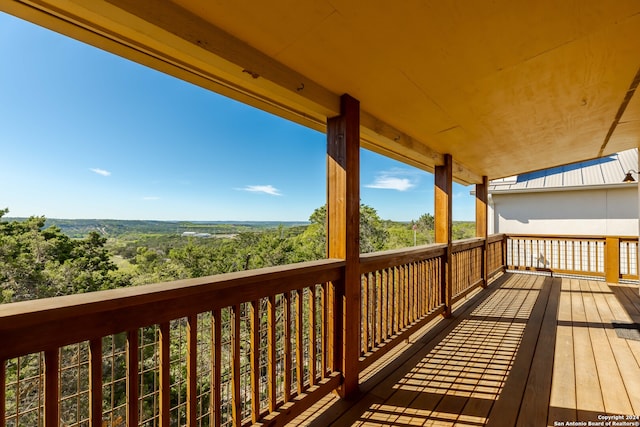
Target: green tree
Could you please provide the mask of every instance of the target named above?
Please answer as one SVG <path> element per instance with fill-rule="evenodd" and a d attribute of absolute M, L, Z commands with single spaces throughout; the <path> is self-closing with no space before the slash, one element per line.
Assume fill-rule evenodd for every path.
<path fill-rule="evenodd" d="M 0 210 L 0 303 L 19 301 L 86 292 L 130 285 L 129 276 L 117 271 L 117 266 L 111 262 L 109 253 L 104 247 L 106 240 L 95 233 L 90 233 L 85 239 L 73 240 L 64 234 L 55 225 L 44 229 L 45 217 L 31 217 L 23 221 L 1 221 L 8 209 Z"/>
<path fill-rule="evenodd" d="M 385 222 L 379 217 L 375 209 L 365 204 L 360 204 L 360 228 L 359 232 L 360 242 L 360 253 L 366 253 L 384 250 L 389 234 Z M 326 257 L 326 222 L 327 214 L 326 205 L 325 205 L 314 210 L 309 219 L 311 223 L 305 231 L 299 237 L 299 249 L 303 255 L 309 259 L 320 259 Z"/>

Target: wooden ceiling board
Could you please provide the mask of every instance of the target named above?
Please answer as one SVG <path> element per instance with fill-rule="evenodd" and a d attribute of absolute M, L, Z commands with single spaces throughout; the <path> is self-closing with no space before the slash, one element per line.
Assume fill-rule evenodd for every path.
<path fill-rule="evenodd" d="M 568 163 L 580 149 L 582 158 L 596 157 L 622 99 L 625 89 L 633 78 L 633 69 L 640 65 L 637 55 L 632 55 L 626 43 L 621 50 L 616 40 L 607 32 L 603 32 L 596 37 L 590 37 L 564 46 L 537 58 L 486 78 L 475 86 L 476 94 L 468 93 L 457 102 L 453 96 L 448 99 L 453 104 L 443 106 L 448 111 L 455 111 L 450 115 L 470 120 L 461 124 L 476 134 L 484 132 L 483 138 L 477 146 L 483 147 L 476 153 L 478 159 L 470 159 L 464 155 L 474 155 L 473 147 L 457 157 L 468 164 L 476 164 L 488 153 L 498 155 L 513 144 L 535 156 L 539 149 L 553 147 L 556 153 L 566 158 L 559 159 L 559 164 Z M 627 23 L 632 36 L 640 42 L 640 19 Z M 606 54 L 606 58 L 588 56 L 596 49 Z M 533 164 L 529 170 L 538 169 Z M 504 170 L 506 175 L 511 174 L 509 170 Z"/>
<path fill-rule="evenodd" d="M 271 0 L 265 3 L 246 0 L 173 0 L 93 0 L 25 0 L 19 3 L 38 7 L 43 11 L 17 14 L 112 51 L 248 103 L 321 130 L 325 118 L 337 114 L 338 95 L 348 93 L 361 101 L 364 145 L 429 171 L 442 160 L 443 153 L 452 154 L 456 165 L 455 177 L 468 184 L 485 175 L 492 179 L 570 163 L 639 146 L 640 97 L 632 97 L 616 127 L 616 116 L 640 67 L 640 1 L 632 0 L 605 2 L 601 0 L 454 2 L 408 0 L 404 2 L 339 0 Z M 83 34 L 49 22 L 52 15 L 87 29 Z M 13 9 L 14 0 L 0 0 L 0 9 Z M 111 40 L 111 45 L 91 39 L 102 36 Z M 140 55 L 149 55 L 154 61 L 140 61 Z"/>
<path fill-rule="evenodd" d="M 258 2 L 254 0 L 193 1 L 189 0 L 171 0 L 176 4 L 211 23 L 228 33 L 245 41 L 255 48 L 271 56 L 277 57 L 280 52 L 308 32 L 315 28 L 331 15 L 335 13 L 335 9 L 330 2 L 323 0 L 283 0 Z"/>

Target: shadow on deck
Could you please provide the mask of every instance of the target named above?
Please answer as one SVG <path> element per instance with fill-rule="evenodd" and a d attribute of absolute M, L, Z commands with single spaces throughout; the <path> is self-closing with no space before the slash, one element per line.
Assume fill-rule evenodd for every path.
<path fill-rule="evenodd" d="M 348 402 L 329 396 L 296 420 L 296 424 L 318 426 L 337 425 L 381 426 L 452 425 L 478 426 L 551 425 L 579 421 L 602 421 L 604 416 L 631 416 L 627 421 L 634 423 L 633 415 L 640 415 L 640 340 L 626 339 L 640 321 L 640 301 L 637 286 L 610 284 L 596 281 L 506 273 L 486 290 L 474 295 L 455 308 L 453 319 L 434 321 L 398 350 L 361 374 L 361 394 L 357 400 Z M 615 323 L 622 325 L 622 331 L 614 328 Z"/>

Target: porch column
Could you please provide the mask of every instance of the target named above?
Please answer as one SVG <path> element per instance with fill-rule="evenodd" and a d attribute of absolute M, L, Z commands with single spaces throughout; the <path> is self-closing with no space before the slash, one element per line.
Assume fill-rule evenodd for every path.
<path fill-rule="evenodd" d="M 488 245 L 487 239 L 488 235 L 488 222 L 488 178 L 485 175 L 481 184 L 476 184 L 476 201 L 475 205 L 476 221 L 476 237 L 484 238 L 484 242 L 481 265 L 482 286 L 486 288 L 488 281 L 487 261 Z"/>
<path fill-rule="evenodd" d="M 339 392 L 342 397 L 349 398 L 358 393 L 358 363 L 360 352 L 360 305 L 361 291 L 359 265 L 359 145 L 360 141 L 359 120 L 359 101 L 348 95 L 342 95 L 340 116 L 328 119 L 327 128 L 327 257 L 344 259 L 346 263 L 345 269 L 344 282 L 335 284 L 335 329 L 334 368 L 341 370 L 344 377 L 344 382 Z"/>
<path fill-rule="evenodd" d="M 452 206 L 452 165 L 453 163 L 451 154 L 444 154 L 444 165 L 435 167 L 435 239 L 436 243 L 443 243 L 447 244 L 446 264 L 443 268 L 442 291 L 445 307 L 444 317 L 451 317 L 452 293 Z"/>
<path fill-rule="evenodd" d="M 606 236 L 605 241 L 605 280 L 610 283 L 619 283 L 620 267 L 620 250 L 619 252 L 620 240 L 618 236 Z"/>

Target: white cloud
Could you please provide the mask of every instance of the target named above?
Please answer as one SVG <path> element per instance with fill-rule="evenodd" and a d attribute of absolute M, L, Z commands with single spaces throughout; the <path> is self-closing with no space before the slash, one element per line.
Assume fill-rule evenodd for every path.
<path fill-rule="evenodd" d="M 367 188 L 382 189 L 387 189 L 399 191 L 406 191 L 416 186 L 416 183 L 410 178 L 415 178 L 411 172 L 398 169 L 395 169 L 391 171 L 381 172 L 375 179 L 373 183 L 366 185 Z M 409 178 L 402 176 L 406 176 L 409 175 Z"/>
<path fill-rule="evenodd" d="M 111 174 L 112 173 L 108 171 L 103 169 L 97 168 L 91 168 L 90 170 L 95 173 L 99 175 L 106 176 L 110 176 Z"/>
<path fill-rule="evenodd" d="M 258 193 L 262 193 L 277 196 L 281 196 L 282 194 L 279 190 L 271 185 L 249 185 L 245 187 L 238 190 Z"/>
<path fill-rule="evenodd" d="M 161 197 L 153 196 L 146 196 L 142 198 L 143 200 L 148 201 L 159 200 L 160 198 Z"/>

